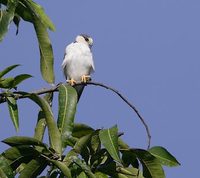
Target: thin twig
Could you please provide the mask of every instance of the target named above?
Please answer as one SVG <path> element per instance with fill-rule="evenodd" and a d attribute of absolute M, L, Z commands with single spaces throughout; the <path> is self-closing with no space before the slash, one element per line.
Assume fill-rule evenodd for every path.
<path fill-rule="evenodd" d="M 75 84 L 78 85 L 90 85 L 99 86 L 109 90 L 113 92 L 119 96 L 136 114 L 144 126 L 145 127 L 148 139 L 148 148 L 150 148 L 151 136 L 150 131 L 147 124 L 134 105 L 129 102 L 120 92 L 113 88 L 106 85 L 102 83 L 89 81 L 86 83 L 79 82 Z M 58 91 L 59 86 L 63 83 L 59 83 L 59 84 L 51 88 L 46 89 L 46 88 L 32 92 L 30 92 L 30 94 L 34 93 L 35 94 L 40 95 L 51 92 L 55 92 Z M 20 92 L 16 92 L 18 91 L 12 93 L 13 96 L 14 94 L 15 99 L 19 99 L 26 98 L 26 96 L 20 94 Z M 6 99 L 4 93 L 0 93 L 0 104 L 6 102 Z"/>
<path fill-rule="evenodd" d="M 145 127 L 148 139 L 148 148 L 150 148 L 151 138 L 150 130 L 149 130 L 148 126 L 145 121 L 136 108 L 136 107 L 129 102 L 128 99 L 125 98 L 120 92 L 113 88 L 108 86 L 101 83 L 96 82 L 88 81 L 86 85 L 91 85 L 100 86 L 109 90 L 110 90 L 118 95 L 129 107 L 133 109 L 136 114 L 137 115 L 144 126 Z M 80 85 L 79 83 L 78 85 Z"/>

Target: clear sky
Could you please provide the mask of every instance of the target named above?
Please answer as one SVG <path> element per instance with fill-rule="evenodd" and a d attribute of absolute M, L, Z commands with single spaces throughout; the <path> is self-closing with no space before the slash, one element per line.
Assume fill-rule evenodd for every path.
<path fill-rule="evenodd" d="M 56 83 L 64 81 L 64 77 L 61 68 L 65 46 L 73 41 L 77 34 L 85 33 L 93 37 L 94 43 L 93 50 L 96 70 L 92 80 L 104 83 L 117 89 L 129 99 L 138 109 L 150 127 L 152 138 L 152 146 L 158 145 L 167 148 L 179 161 L 182 165 L 176 168 L 165 168 L 167 178 L 180 178 L 196 177 L 200 158 L 199 154 L 200 146 L 199 140 L 200 111 L 199 107 L 200 103 L 200 32 L 200 0 L 128 0 L 124 1 L 108 0 L 95 1 L 91 0 L 78 0 L 68 1 L 64 0 L 54 1 L 46 1 L 38 0 L 52 20 L 56 27 L 56 32 L 49 32 L 54 50 Z M 145 130 L 132 110 L 114 94 L 104 89 L 92 86 L 87 86 L 78 106 L 76 117 L 76 122 L 83 122 L 97 128 L 107 128 L 117 124 L 121 132 L 126 133 L 123 137 L 130 146 L 135 147 L 146 148 L 147 141 Z M 39 71 L 39 52 L 36 38 L 32 24 L 21 21 L 18 36 L 15 36 L 15 26 L 11 25 L 8 35 L 0 45 L 0 55 L 1 61 L 0 70 L 15 63 L 22 64 L 11 74 L 28 73 L 35 76 L 19 86 L 19 90 L 31 91 L 50 86 L 41 79 Z M 19 100 L 20 130 L 17 135 L 33 136 L 38 107 L 27 100 Z M 8 113 L 6 103 L 0 106 L 1 117 L 0 132 L 0 140 L 16 134 Z M 55 100 L 54 107 L 55 118 L 57 116 L 57 103 Z M 0 152 L 7 148 L 4 144 L 0 142 Z"/>

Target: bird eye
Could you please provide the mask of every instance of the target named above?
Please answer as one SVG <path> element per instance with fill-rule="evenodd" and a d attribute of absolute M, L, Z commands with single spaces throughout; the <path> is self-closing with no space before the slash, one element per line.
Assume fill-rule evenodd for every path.
<path fill-rule="evenodd" d="M 90 40 L 87 38 L 84 39 L 88 42 Z"/>

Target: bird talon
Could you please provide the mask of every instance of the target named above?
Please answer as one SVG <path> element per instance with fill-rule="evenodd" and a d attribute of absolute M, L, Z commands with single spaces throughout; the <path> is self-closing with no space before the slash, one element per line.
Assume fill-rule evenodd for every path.
<path fill-rule="evenodd" d="M 90 75 L 83 75 L 81 78 L 81 82 L 86 83 L 91 80 L 91 79 Z"/>
<path fill-rule="evenodd" d="M 69 79 L 71 80 L 67 80 L 67 84 L 68 83 L 72 86 L 74 86 L 76 83 L 77 82 L 73 79 Z"/>

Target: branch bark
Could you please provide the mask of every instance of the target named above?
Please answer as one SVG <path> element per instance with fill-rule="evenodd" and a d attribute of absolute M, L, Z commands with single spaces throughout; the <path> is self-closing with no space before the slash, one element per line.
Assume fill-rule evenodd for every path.
<path fill-rule="evenodd" d="M 139 119 L 142 123 L 145 128 L 147 134 L 148 140 L 148 148 L 150 148 L 151 138 L 151 136 L 149 128 L 144 119 L 134 105 L 129 102 L 127 98 L 123 96 L 120 92 L 113 88 L 106 85 L 102 83 L 90 81 L 86 82 L 88 83 L 84 83 L 80 82 L 75 84 L 78 85 L 85 85 L 83 86 L 89 85 L 98 86 L 109 90 L 113 92 L 119 96 L 131 109 L 135 112 Z M 33 94 L 41 95 L 47 93 L 53 92 L 57 92 L 59 87 L 62 83 L 60 83 L 51 88 L 47 88 L 39 90 L 32 92 L 30 92 L 30 94 L 35 93 Z M 26 98 L 26 96 L 20 94 L 20 91 L 16 91 L 11 94 L 16 100 L 19 99 Z M 5 93 L 0 93 L 0 104 L 6 102 L 6 100 Z"/>

